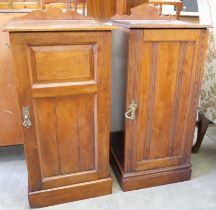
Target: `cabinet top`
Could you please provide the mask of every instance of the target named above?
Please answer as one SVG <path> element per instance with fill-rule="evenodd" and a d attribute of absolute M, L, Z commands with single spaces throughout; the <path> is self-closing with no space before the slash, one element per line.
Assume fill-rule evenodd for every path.
<path fill-rule="evenodd" d="M 13 21 L 8 24 L 4 29 L 4 31 L 13 32 L 27 32 L 34 31 L 32 32 L 53 31 L 107 31 L 116 29 L 118 27 L 116 27 L 109 23 L 102 23 L 92 20 L 85 20 L 87 21 L 81 20 L 47 20 L 29 21 L 25 20 L 27 21 Z"/>
<path fill-rule="evenodd" d="M 191 22 L 186 19 L 188 18 L 184 18 L 181 20 L 182 19 L 178 20 L 121 20 L 115 21 L 117 24 L 130 29 L 144 28 L 151 29 L 156 28 L 167 29 L 171 28 L 176 29 L 181 29 L 185 28 L 185 29 L 189 28 L 193 29 L 192 28 L 196 29 L 197 28 L 211 28 L 212 26 L 212 24 L 211 23 L 207 24 L 202 24 L 198 21 L 193 21 Z"/>
<path fill-rule="evenodd" d="M 64 12 L 58 8 L 51 8 L 46 11 L 40 10 L 36 10 L 24 16 L 16 18 L 7 25 L 4 29 L 4 31 L 15 32 L 28 32 L 32 31 L 36 32 L 47 31 L 107 31 L 117 29 L 112 23 L 107 23 L 100 21 L 98 21 L 91 17 L 81 15 L 73 11 L 68 11 Z"/>
<path fill-rule="evenodd" d="M 112 22 L 113 20 L 117 25 L 121 25 L 124 27 L 133 29 L 134 28 L 211 28 L 212 26 L 212 20 L 209 5 L 207 0 L 197 0 L 198 4 L 199 16 L 197 17 L 185 17 L 180 16 L 179 20 L 175 20 L 172 18 L 167 16 L 163 16 L 159 15 L 158 11 L 159 10 L 147 4 L 144 4 L 137 7 L 131 9 L 131 15 L 122 15 L 124 16 L 117 15 L 112 18 Z"/>

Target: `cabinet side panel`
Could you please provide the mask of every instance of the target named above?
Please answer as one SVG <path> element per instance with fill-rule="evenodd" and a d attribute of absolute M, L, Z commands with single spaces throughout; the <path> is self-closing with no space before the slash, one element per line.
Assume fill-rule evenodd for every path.
<path fill-rule="evenodd" d="M 98 91 L 96 103 L 95 108 L 97 115 L 97 125 L 96 130 L 97 130 L 95 138 L 97 142 L 96 145 L 97 162 L 97 166 L 99 171 L 99 177 L 107 177 L 109 173 L 109 149 L 110 119 L 110 83 L 111 71 L 110 73 L 111 65 L 111 33 L 105 32 L 102 39 L 98 42 L 99 47 L 98 48 L 97 62 L 98 64 L 97 75 L 98 87 Z"/>
<path fill-rule="evenodd" d="M 111 84 L 111 121 L 110 125 L 111 129 L 111 144 L 112 150 L 115 154 L 123 168 L 124 158 L 124 150 L 125 146 L 123 132 L 124 134 L 124 122 L 125 102 L 127 73 L 128 59 L 129 31 L 123 28 L 118 28 L 120 29 L 112 32 L 112 61 Z"/>
<path fill-rule="evenodd" d="M 181 162 L 186 163 L 190 162 L 191 149 L 193 140 L 195 127 L 196 123 L 196 118 L 198 109 L 198 105 L 201 88 L 202 78 L 204 70 L 204 65 L 206 52 L 208 41 L 208 30 L 202 29 L 197 34 L 199 37 L 196 44 L 196 51 L 193 69 L 194 73 L 194 75 L 191 82 L 190 93 L 190 105 L 188 108 L 188 116 L 187 129 L 185 137 L 185 143 L 182 148 L 183 154 Z"/>
<path fill-rule="evenodd" d="M 0 146 L 14 145 L 19 144 L 23 144 L 24 140 L 22 125 L 21 116 L 18 100 L 16 83 L 15 76 L 13 73 L 12 63 L 11 50 L 11 46 L 8 32 L 3 32 L 3 29 L 9 21 L 10 22 L 14 17 L 18 17 L 24 15 L 24 13 L 0 13 L 0 138 Z"/>
<path fill-rule="evenodd" d="M 125 101 L 125 94 L 127 70 L 128 58 L 128 37 L 129 39 L 128 31 L 122 28 L 117 31 L 113 31 L 112 34 L 112 64 L 111 85 L 111 125 L 110 123 L 111 128 L 111 132 L 123 131 L 124 129 L 124 117 L 125 105 L 124 107 Z"/>

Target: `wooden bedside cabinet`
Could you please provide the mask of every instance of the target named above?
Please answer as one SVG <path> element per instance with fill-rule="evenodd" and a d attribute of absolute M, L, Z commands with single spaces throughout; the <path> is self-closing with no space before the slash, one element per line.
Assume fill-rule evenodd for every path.
<path fill-rule="evenodd" d="M 98 196 L 112 193 L 112 183 L 109 174 L 109 146 L 110 98 L 110 52 L 111 30 L 115 28 L 110 25 L 99 23 L 90 18 L 79 15 L 72 11 L 64 13 L 58 9 L 52 8 L 47 11 L 35 11 L 24 17 L 10 23 L 5 30 L 10 32 L 10 36 L 14 65 L 14 71 L 18 90 L 20 109 L 22 110 L 25 142 L 25 150 L 29 179 L 29 202 L 31 207 L 39 207 Z"/>
<path fill-rule="evenodd" d="M 202 77 L 208 34 L 207 28 L 211 26 L 206 22 L 187 22 L 171 20 L 167 17 L 159 16 L 156 9 L 147 5 L 142 5 L 132 10 L 132 16 L 116 16 L 114 22 L 121 28 L 113 32 L 113 49 L 117 49 L 118 53 L 113 52 L 112 65 L 113 84 L 119 84 L 118 75 L 126 79 L 126 85 L 122 89 L 122 93 L 117 96 L 115 91 L 112 92 L 112 98 L 117 99 L 110 104 L 123 104 L 124 96 L 126 102 L 124 110 L 122 108 L 117 114 L 119 121 L 118 125 L 123 131 L 123 136 L 111 139 L 112 166 L 121 186 L 124 191 L 189 180 L 191 176 L 191 166 L 190 162 L 191 146 L 194 133 L 197 109 Z M 125 45 L 124 49 L 120 47 Z M 115 106 L 110 109 L 115 109 Z"/>
<path fill-rule="evenodd" d="M 18 99 L 15 81 L 14 76 L 12 70 L 12 59 L 10 45 L 9 36 L 7 32 L 3 32 L 4 27 L 15 17 L 23 16 L 23 13 L 0 13 L 0 146 L 6 146 L 10 145 L 23 144 L 23 138 L 24 140 L 23 134 L 20 110 L 19 111 Z M 0 4 L 1 6 L 1 1 Z"/>

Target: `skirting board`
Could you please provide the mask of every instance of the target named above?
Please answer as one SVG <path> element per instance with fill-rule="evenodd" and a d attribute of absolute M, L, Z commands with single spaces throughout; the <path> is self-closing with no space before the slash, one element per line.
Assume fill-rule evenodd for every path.
<path fill-rule="evenodd" d="M 124 173 L 122 169 L 119 167 L 121 167 L 112 149 L 111 150 L 111 165 L 114 172 L 121 187 L 123 191 L 127 191 L 145 188 L 162 185 L 174 183 L 184 181 L 190 180 L 191 176 L 191 165 L 189 164 L 184 165 L 186 166 L 180 166 L 175 168 L 175 169 L 164 171 L 153 173 L 146 173 L 138 172 Z"/>
<path fill-rule="evenodd" d="M 110 177 L 109 178 L 83 183 L 57 188 L 45 190 L 33 192 L 28 193 L 29 203 L 31 208 L 37 208 L 64 203 L 79 200 L 95 197 L 110 194 L 112 193 L 112 181 Z"/>

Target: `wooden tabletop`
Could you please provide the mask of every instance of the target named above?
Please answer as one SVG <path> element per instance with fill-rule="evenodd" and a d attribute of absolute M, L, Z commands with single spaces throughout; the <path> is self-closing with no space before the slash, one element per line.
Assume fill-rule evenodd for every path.
<path fill-rule="evenodd" d="M 200 24 L 199 21 L 195 22 L 197 21 L 189 22 L 191 21 L 186 21 L 186 18 L 184 18 L 184 21 L 178 20 L 122 20 L 114 21 L 118 23 L 118 25 L 121 25 L 128 28 L 210 28 L 213 26 L 210 24 Z"/>
<path fill-rule="evenodd" d="M 90 31 L 94 30 L 95 31 L 108 30 L 112 30 L 116 29 L 116 27 L 109 23 L 105 23 L 99 22 L 92 20 L 43 20 L 31 21 L 25 20 L 27 21 L 13 21 L 8 24 L 4 29 L 4 31 L 12 32 L 31 31 Z"/>

